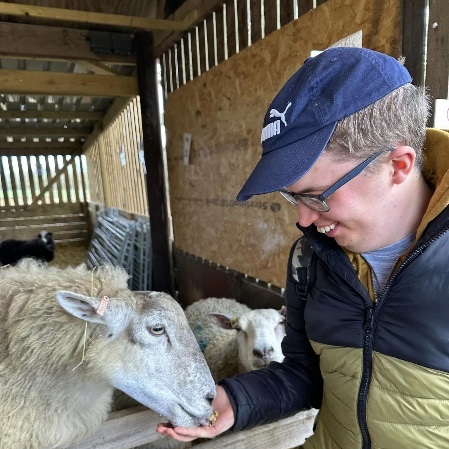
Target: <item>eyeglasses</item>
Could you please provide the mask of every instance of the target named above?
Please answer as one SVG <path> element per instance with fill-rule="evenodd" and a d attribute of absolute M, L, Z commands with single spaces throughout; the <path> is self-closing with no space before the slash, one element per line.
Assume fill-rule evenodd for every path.
<path fill-rule="evenodd" d="M 320 212 L 327 212 L 331 209 L 326 202 L 327 198 L 345 184 L 362 172 L 366 167 L 369 164 L 381 154 L 387 151 L 391 151 L 395 148 L 390 148 L 375 153 L 367 159 L 362 162 L 341 178 L 328 189 L 321 194 L 317 195 L 311 194 L 305 194 L 295 193 L 284 190 L 280 191 L 281 195 L 291 203 L 297 206 L 297 201 L 299 200 L 312 210 Z"/>

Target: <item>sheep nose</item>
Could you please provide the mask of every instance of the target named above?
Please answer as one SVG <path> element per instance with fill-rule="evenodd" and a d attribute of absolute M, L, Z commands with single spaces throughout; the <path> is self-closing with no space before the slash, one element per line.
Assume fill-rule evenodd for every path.
<path fill-rule="evenodd" d="M 273 347 L 270 347 L 270 348 L 263 350 L 264 351 L 257 349 L 253 349 L 253 354 L 255 357 L 262 358 L 272 355 L 274 351 Z"/>

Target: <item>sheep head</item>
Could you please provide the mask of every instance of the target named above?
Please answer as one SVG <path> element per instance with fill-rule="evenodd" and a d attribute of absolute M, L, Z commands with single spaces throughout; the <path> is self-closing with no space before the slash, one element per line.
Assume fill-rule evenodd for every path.
<path fill-rule="evenodd" d="M 215 395 L 215 386 L 208 367 L 179 304 L 167 294 L 156 292 L 133 292 L 134 299 L 129 302 L 105 297 L 91 297 L 67 291 L 59 291 L 56 295 L 59 304 L 72 315 L 87 322 L 103 325 L 102 337 L 97 342 L 94 350 L 95 364 L 112 385 L 168 419 L 174 426 L 194 426 L 205 424 L 212 411 L 211 403 Z"/>
<path fill-rule="evenodd" d="M 208 315 L 211 322 L 221 328 L 235 332 L 239 356 L 240 371 L 243 372 L 257 369 L 268 366 L 271 361 L 282 362 L 284 358 L 281 347 L 282 340 L 285 335 L 285 314 L 286 308 L 282 307 L 279 311 L 272 309 L 258 309 L 247 312 L 238 316 L 234 316 L 218 313 L 212 313 Z"/>

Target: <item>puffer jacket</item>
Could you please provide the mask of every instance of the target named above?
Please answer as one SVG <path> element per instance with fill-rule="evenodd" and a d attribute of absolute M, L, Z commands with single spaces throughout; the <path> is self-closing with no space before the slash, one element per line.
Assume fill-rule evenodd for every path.
<path fill-rule="evenodd" d="M 245 429 L 292 415 L 306 408 L 320 408 L 315 433 L 305 442 L 304 449 L 449 449 L 449 134 L 442 131 L 428 130 L 423 174 L 436 189 L 418 231 L 415 244 L 397 263 L 380 296 L 374 302 L 368 266 L 361 256 L 346 252 L 330 239 L 318 233 L 314 226 L 302 229 L 304 236 L 292 248 L 286 288 L 287 312 L 287 333 L 283 343 L 284 363 L 272 363 L 268 368 L 221 381 L 230 399 L 236 418 L 233 430 Z M 306 257 L 309 244 L 313 251 L 312 257 Z"/>

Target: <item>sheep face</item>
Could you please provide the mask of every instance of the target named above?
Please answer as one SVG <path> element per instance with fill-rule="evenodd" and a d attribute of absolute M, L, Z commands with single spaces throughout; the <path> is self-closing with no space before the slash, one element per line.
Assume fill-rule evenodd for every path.
<path fill-rule="evenodd" d="M 285 335 L 285 307 L 279 311 L 272 309 L 262 309 L 252 310 L 237 317 L 233 317 L 222 314 L 210 314 L 209 317 L 216 325 L 225 329 L 234 329 L 236 333 L 236 338 L 239 355 L 240 373 L 265 367 L 272 361 L 282 362 L 284 358 L 281 347 L 281 343 Z"/>
<path fill-rule="evenodd" d="M 113 387 L 123 391 L 138 401 L 165 417 L 175 426 L 195 426 L 206 423 L 212 411 L 211 402 L 215 395 L 215 385 L 204 358 L 179 304 L 167 294 L 157 293 L 133 292 L 134 297 L 128 301 L 109 299 L 107 304 L 99 298 L 89 297 L 61 290 L 56 296 L 59 302 L 64 309 L 78 318 L 103 325 L 102 338 L 96 338 L 86 356 L 92 355 L 88 362 L 97 365 L 97 373 L 101 373 Z"/>

